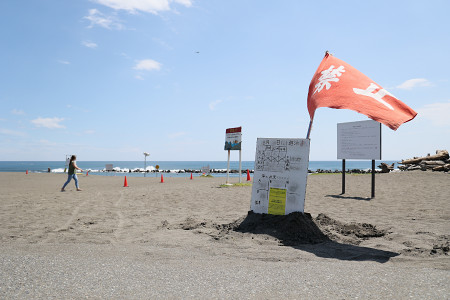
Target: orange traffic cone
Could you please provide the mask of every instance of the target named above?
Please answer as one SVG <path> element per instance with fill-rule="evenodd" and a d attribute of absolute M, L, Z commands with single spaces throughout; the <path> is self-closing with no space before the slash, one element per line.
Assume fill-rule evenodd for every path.
<path fill-rule="evenodd" d="M 162 175 L 161 173 L 161 183 L 164 183 L 163 173 Z"/>
<path fill-rule="evenodd" d="M 28 174 L 28 170 L 26 170 L 26 174 Z"/>
<path fill-rule="evenodd" d="M 192 172 L 190 178 L 192 181 L 193 177 Z"/>
<path fill-rule="evenodd" d="M 128 187 L 127 180 L 126 176 L 125 175 L 124 183 L 124 187 Z"/>
<path fill-rule="evenodd" d="M 251 180 L 249 171 L 247 168 L 247 181 L 250 181 Z"/>

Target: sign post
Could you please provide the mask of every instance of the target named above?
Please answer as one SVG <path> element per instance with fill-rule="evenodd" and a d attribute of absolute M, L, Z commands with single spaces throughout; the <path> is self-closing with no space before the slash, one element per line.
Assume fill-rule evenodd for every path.
<path fill-rule="evenodd" d="M 146 159 L 150 154 L 146 152 L 143 153 L 145 159 L 144 160 L 144 177 L 146 177 L 146 171 L 147 173 L 146 166 Z"/>
<path fill-rule="evenodd" d="M 241 155 L 242 133 L 242 127 L 237 127 L 233 128 L 230 128 L 226 129 L 226 134 L 224 150 L 228 150 L 227 172 L 227 177 L 226 184 L 229 184 L 229 180 L 230 160 L 230 154 L 231 150 L 239 150 L 239 183 L 241 183 Z"/>
<path fill-rule="evenodd" d="M 229 184 L 229 177 L 230 161 L 230 150 L 228 150 L 228 154 L 227 165 L 227 175 L 226 184 Z"/>
<path fill-rule="evenodd" d="M 345 194 L 345 169 L 346 171 L 345 163 L 345 159 L 342 159 L 342 194 Z"/>
<path fill-rule="evenodd" d="M 372 180 L 371 197 L 375 198 L 375 159 L 381 160 L 381 123 L 371 120 L 363 121 L 343 123 L 337 123 L 337 158 L 343 160 L 342 165 L 342 194 L 345 194 L 345 159 L 355 159 L 372 160 Z"/>
<path fill-rule="evenodd" d="M 372 160 L 372 185 L 371 194 L 371 198 L 374 198 L 375 196 L 375 160 Z"/>
<path fill-rule="evenodd" d="M 242 165 L 241 154 L 241 150 L 239 150 L 239 183 L 241 183 L 242 178 L 241 173 Z"/>

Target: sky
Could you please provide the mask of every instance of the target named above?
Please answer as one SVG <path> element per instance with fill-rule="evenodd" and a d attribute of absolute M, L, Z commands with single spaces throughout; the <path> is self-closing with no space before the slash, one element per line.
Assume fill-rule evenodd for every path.
<path fill-rule="evenodd" d="M 309 1 L 289 0 L 277 1 L 245 0 L 49 0 L 31 1 L 1 0 L 0 5 L 0 161 L 51 161 L 64 160 L 67 154 L 76 154 L 79 161 L 138 161 L 144 159 L 143 151 L 151 153 L 147 161 L 227 161 L 227 153 L 224 149 L 226 128 L 242 126 L 242 160 L 254 160 L 257 137 L 282 138 L 305 138 L 310 118 L 307 109 L 308 86 L 326 50 L 362 72 L 417 112 L 417 117 L 394 131 L 382 125 L 382 160 L 398 160 L 435 153 L 438 149 L 450 149 L 450 17 L 450 1 L 425 0 L 421 1 Z M 337 123 L 367 120 L 367 116 L 348 110 L 320 108 L 316 111 L 311 136 L 310 160 L 336 160 Z M 232 151 L 231 160 L 239 160 L 238 151 Z"/>

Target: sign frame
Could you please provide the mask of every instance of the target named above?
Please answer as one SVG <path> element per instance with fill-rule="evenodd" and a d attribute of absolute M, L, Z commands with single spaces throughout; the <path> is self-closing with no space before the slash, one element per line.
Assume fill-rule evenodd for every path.
<path fill-rule="evenodd" d="M 382 145 L 381 144 L 381 123 L 373 120 L 364 120 L 366 121 L 361 121 L 341 123 L 337 123 L 337 159 L 349 159 L 372 160 L 381 160 Z"/>
<path fill-rule="evenodd" d="M 255 162 L 250 209 L 256 213 L 280 215 L 286 215 L 293 212 L 299 212 L 304 213 L 304 207 L 306 195 L 306 188 L 308 173 L 310 145 L 310 139 L 294 138 L 258 138 L 256 143 Z"/>
<path fill-rule="evenodd" d="M 242 144 L 242 126 L 239 127 L 229 128 L 226 129 L 225 140 L 224 150 L 228 150 L 227 169 L 227 175 L 226 184 L 229 184 L 229 178 L 230 160 L 230 156 L 231 150 L 239 150 L 239 182 L 240 184 L 242 180 L 241 176 L 242 162 L 242 150 L 241 152 Z"/>
<path fill-rule="evenodd" d="M 365 121 L 361 121 L 341 123 L 337 123 L 337 158 L 342 160 L 342 194 L 345 194 L 345 174 L 346 170 L 345 165 L 346 159 L 372 160 L 371 183 L 371 198 L 375 198 L 375 160 L 382 160 L 382 134 L 381 123 L 373 120 L 367 120 Z"/>
<path fill-rule="evenodd" d="M 226 129 L 226 133 L 225 140 L 224 150 L 241 150 L 242 138 L 242 127 L 236 127 L 234 128 L 230 128 Z"/>

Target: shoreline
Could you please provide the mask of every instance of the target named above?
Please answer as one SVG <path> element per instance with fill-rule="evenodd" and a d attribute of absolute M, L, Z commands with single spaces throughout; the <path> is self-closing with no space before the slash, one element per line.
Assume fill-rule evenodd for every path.
<path fill-rule="evenodd" d="M 161 174 L 184 174 L 188 175 L 193 174 L 201 174 L 205 175 L 212 174 L 227 174 L 227 171 L 222 169 L 218 170 L 212 168 L 209 173 L 205 173 L 201 170 L 195 169 L 185 169 L 173 170 L 169 169 L 161 170 L 150 170 L 144 171 L 143 169 L 139 170 L 119 170 L 115 171 L 97 170 L 88 169 L 82 169 L 88 172 L 93 175 L 120 174 L 152 174 L 156 175 Z M 308 174 L 342 174 L 342 170 L 321 169 L 313 170 L 308 169 Z M 367 168 L 365 169 L 346 169 L 345 172 L 347 174 L 371 174 L 373 169 Z M 416 171 L 417 169 L 412 170 L 402 169 L 394 169 L 387 173 L 396 173 Z M 247 173 L 247 170 L 249 174 L 254 174 L 254 169 L 241 169 L 241 176 L 245 176 Z M 232 169 L 229 170 L 229 174 L 235 175 L 239 174 L 239 170 Z M 377 174 L 386 173 L 381 168 L 375 168 L 375 173 Z M 58 174 L 64 174 L 67 172 L 61 171 L 57 171 L 51 170 L 50 174 L 51 173 Z M 30 173 L 44 174 L 50 172 L 38 171 L 30 171 Z M 446 174 L 450 174 L 450 171 L 431 171 L 434 172 L 441 172 Z M 13 173 L 23 173 L 23 171 L 18 171 L 16 172 L 10 172 Z M 6 170 L 2 173 L 8 173 Z M 78 174 L 84 174 L 83 172 Z"/>

